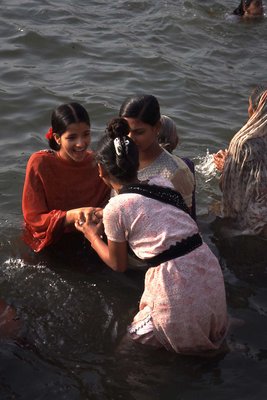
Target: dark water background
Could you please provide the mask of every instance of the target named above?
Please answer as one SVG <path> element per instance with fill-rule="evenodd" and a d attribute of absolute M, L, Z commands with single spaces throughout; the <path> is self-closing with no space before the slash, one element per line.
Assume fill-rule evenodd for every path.
<path fill-rule="evenodd" d="M 266 17 L 261 21 L 245 22 L 234 20 L 228 16 L 239 1 L 182 1 L 148 1 L 22 0 L 2 0 L 0 6 L 1 57 L 0 70 L 0 103 L 1 123 L 0 148 L 0 296 L 14 306 L 23 324 L 24 345 L 11 341 L 0 343 L 0 399 L 56 399 L 94 399 L 179 400 L 220 399 L 265 400 L 267 391 L 267 311 L 266 240 L 236 235 L 212 211 L 220 198 L 217 176 L 212 172 L 207 154 L 226 147 L 231 137 L 247 119 L 247 100 L 253 86 L 266 82 L 267 26 Z M 38 256 L 31 253 L 22 242 L 21 195 L 26 163 L 31 152 L 47 147 L 44 135 L 48 128 L 52 109 L 60 103 L 72 100 L 81 102 L 91 115 L 94 145 L 102 133 L 106 122 L 116 114 L 124 98 L 139 91 L 156 95 L 161 105 L 161 111 L 176 120 L 182 142 L 177 153 L 193 158 L 197 168 L 197 189 L 198 221 L 204 237 L 220 260 L 225 278 L 229 313 L 243 320 L 243 326 L 235 328 L 229 336 L 229 342 L 234 351 L 212 360 L 178 356 L 164 351 L 152 351 L 144 347 L 122 348 L 120 341 L 137 308 L 142 289 L 143 275 L 132 272 L 120 275 L 108 270 L 97 259 L 69 251 L 67 258 L 48 253 Z"/>

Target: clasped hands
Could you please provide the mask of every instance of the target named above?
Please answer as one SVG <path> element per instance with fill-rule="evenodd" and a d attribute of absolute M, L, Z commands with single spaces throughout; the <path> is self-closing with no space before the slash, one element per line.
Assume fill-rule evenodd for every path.
<path fill-rule="evenodd" d="M 78 231 L 82 232 L 87 239 L 91 242 L 92 242 L 94 238 L 99 237 L 103 234 L 104 230 L 102 218 L 103 218 L 103 209 L 101 208 L 88 207 L 78 213 L 78 217 L 75 222 L 75 227 Z"/>

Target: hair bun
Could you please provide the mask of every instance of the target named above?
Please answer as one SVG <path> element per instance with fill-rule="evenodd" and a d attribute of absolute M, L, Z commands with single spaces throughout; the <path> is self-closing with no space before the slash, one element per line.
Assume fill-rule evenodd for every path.
<path fill-rule="evenodd" d="M 120 138 L 124 137 L 128 135 L 130 130 L 129 127 L 128 122 L 123 118 L 122 118 L 116 117 L 118 118 L 113 118 L 108 124 L 106 128 L 106 132 L 109 136 L 113 140 L 118 137 Z"/>

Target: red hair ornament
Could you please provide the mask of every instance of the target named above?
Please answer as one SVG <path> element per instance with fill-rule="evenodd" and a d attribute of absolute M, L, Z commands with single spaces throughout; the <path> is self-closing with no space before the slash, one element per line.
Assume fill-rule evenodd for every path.
<path fill-rule="evenodd" d="M 53 137 L 53 131 L 51 127 L 46 134 L 46 136 L 45 134 L 46 139 L 51 140 Z"/>

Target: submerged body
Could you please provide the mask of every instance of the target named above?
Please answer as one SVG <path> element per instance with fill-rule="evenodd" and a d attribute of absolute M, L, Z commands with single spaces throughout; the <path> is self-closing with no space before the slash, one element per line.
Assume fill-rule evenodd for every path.
<path fill-rule="evenodd" d="M 108 199 L 110 191 L 98 176 L 97 169 L 92 152 L 88 151 L 91 140 L 91 128 L 89 115 L 86 110 L 81 104 L 74 102 L 58 106 L 51 114 L 51 126 L 46 135 L 51 150 L 40 151 L 33 154 L 28 161 L 22 199 L 22 208 L 25 225 L 24 241 L 35 251 L 39 252 L 45 247 L 55 243 L 64 233 L 74 230 L 74 224 L 81 212 L 89 211 L 90 207 L 102 207 Z"/>
<path fill-rule="evenodd" d="M 223 168 L 222 173 L 221 184 L 223 195 L 222 203 L 224 216 L 233 219 L 237 225 L 244 233 L 251 234 L 262 234 L 267 235 L 267 160 L 266 156 L 267 152 L 267 91 L 264 91 L 261 95 L 256 108 L 249 120 L 231 140 Z"/>
<path fill-rule="evenodd" d="M 24 186 L 22 202 L 22 206 L 25 223 L 24 241 L 34 250 L 38 252 L 48 245 L 54 243 L 65 233 L 75 229 L 69 225 L 65 227 L 65 221 L 67 210 L 75 209 L 80 207 L 93 206 L 91 207 L 103 206 L 107 201 L 110 190 L 99 177 L 97 167 L 95 163 L 93 153 L 88 151 L 86 156 L 83 161 L 78 162 L 61 158 L 57 152 L 52 150 L 43 150 L 33 154 L 28 161 Z"/>
<path fill-rule="evenodd" d="M 187 254 L 148 269 L 145 279 L 145 289 L 140 302 L 139 311 L 129 329 L 132 338 L 143 343 L 164 347 L 177 353 L 190 354 L 214 350 L 219 348 L 226 334 L 228 321 L 227 316 L 224 282 L 219 262 L 204 242 L 201 246 Z M 111 199 L 104 210 L 103 218 L 106 234 L 109 240 L 116 242 L 122 242 L 126 240 L 136 255 L 144 260 L 163 252 L 176 243 L 193 235 L 198 232 L 197 225 L 187 213 L 173 206 L 136 194 L 129 193 L 119 195 Z M 154 178 L 148 183 L 169 186 L 169 182 L 162 178 Z M 162 223 L 164 217 L 164 226 Z"/>

